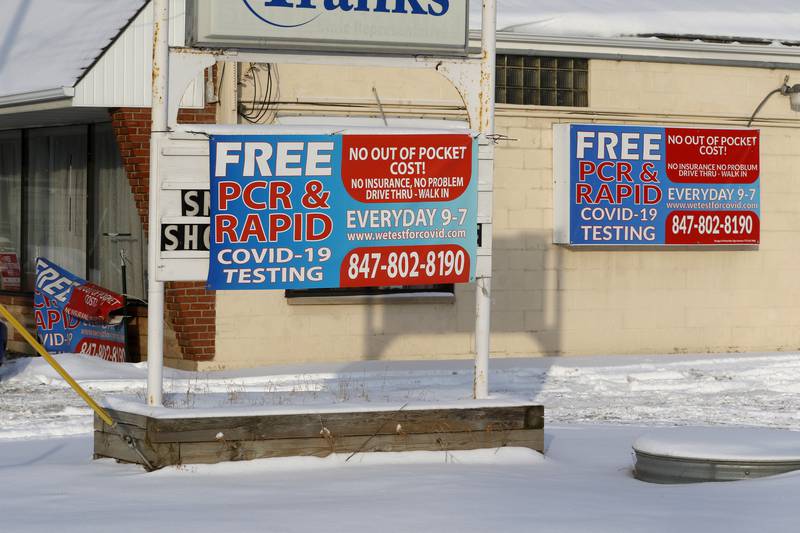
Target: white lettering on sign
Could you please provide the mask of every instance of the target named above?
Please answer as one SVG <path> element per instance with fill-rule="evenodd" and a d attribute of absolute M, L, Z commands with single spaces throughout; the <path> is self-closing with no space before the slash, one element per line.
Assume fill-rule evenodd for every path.
<path fill-rule="evenodd" d="M 181 190 L 181 215 L 185 217 L 210 217 L 210 190 Z"/>
<path fill-rule="evenodd" d="M 216 146 L 215 161 L 215 173 L 217 177 L 227 177 L 230 166 L 242 164 L 242 177 L 269 177 L 273 176 L 288 177 L 308 176 L 323 177 L 332 176 L 332 155 L 335 146 L 333 142 L 278 142 L 273 144 L 264 142 L 218 142 Z"/>
<path fill-rule="evenodd" d="M 161 230 L 162 234 L 161 247 L 161 251 L 208 251 L 210 246 L 210 224 L 162 224 Z"/>
<path fill-rule="evenodd" d="M 59 274 L 57 270 L 40 261 L 37 266 L 39 273 L 37 274 L 36 287 L 39 291 L 47 296 L 63 303 L 67 301 L 67 296 L 74 286 L 80 285 L 80 283 L 73 281 L 66 277 Z"/>
<path fill-rule="evenodd" d="M 616 132 L 577 131 L 577 159 L 583 159 L 588 158 L 617 160 L 615 159 L 656 161 L 662 159 L 658 149 L 663 139 L 661 133 L 634 133 L 628 132 L 620 134 Z"/>

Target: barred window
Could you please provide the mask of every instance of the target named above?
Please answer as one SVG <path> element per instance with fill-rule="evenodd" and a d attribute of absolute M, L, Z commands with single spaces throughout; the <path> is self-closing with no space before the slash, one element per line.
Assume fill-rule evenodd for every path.
<path fill-rule="evenodd" d="M 499 55 L 497 57 L 497 75 L 496 102 L 503 104 L 559 106 L 588 107 L 588 59 L 513 55 Z"/>

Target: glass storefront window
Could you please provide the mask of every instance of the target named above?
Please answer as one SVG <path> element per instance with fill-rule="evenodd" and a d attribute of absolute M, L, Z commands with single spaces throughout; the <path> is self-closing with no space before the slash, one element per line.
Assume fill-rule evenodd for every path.
<path fill-rule="evenodd" d="M 21 133 L 17 131 L 0 133 L 0 252 L 20 253 L 21 203 L 22 184 L 21 167 Z"/>
<path fill-rule="evenodd" d="M 141 297 L 145 295 L 145 276 L 143 267 L 146 257 L 146 243 L 141 221 L 110 124 L 99 124 L 94 128 L 92 145 L 93 160 L 90 190 L 90 208 L 89 279 L 97 284 L 118 292 Z M 125 269 L 121 268 L 124 261 Z"/>
<path fill-rule="evenodd" d="M 86 270 L 86 228 L 87 146 L 87 126 L 53 128 L 31 130 L 28 143 L 28 171 L 26 189 L 27 208 L 26 215 L 25 263 L 24 270 L 27 288 L 32 289 L 35 257 L 44 257 L 78 275 L 83 275 Z"/>
<path fill-rule="evenodd" d="M 110 123 L 0 132 L 0 251 L 16 253 L 22 266 L 23 280 L 22 289 L 33 290 L 36 257 L 45 257 L 76 274 L 115 291 L 141 298 L 145 295 L 145 270 L 146 246 L 144 233 Z"/>

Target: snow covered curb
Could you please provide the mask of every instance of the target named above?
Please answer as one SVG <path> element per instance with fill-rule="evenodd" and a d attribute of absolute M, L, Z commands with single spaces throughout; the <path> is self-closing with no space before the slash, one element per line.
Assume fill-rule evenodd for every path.
<path fill-rule="evenodd" d="M 263 395 L 257 393 L 253 395 L 241 394 L 237 404 L 232 404 L 229 397 L 223 394 L 208 394 L 198 393 L 195 401 L 209 407 L 191 407 L 177 408 L 149 406 L 129 396 L 106 396 L 102 402 L 103 406 L 114 410 L 161 419 L 185 419 L 196 418 L 262 416 L 297 414 L 366 413 L 384 413 L 433 409 L 458 409 L 492 407 L 521 407 L 530 405 L 530 401 L 506 399 L 475 400 L 392 403 L 357 401 L 351 401 L 334 404 L 292 405 L 281 405 L 267 406 L 257 404 Z M 165 400 L 170 401 L 169 395 Z"/>

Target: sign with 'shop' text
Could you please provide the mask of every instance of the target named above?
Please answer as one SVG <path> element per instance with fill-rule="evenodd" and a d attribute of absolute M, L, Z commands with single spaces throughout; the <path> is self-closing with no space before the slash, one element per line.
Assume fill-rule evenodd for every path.
<path fill-rule="evenodd" d="M 757 245 L 760 239 L 760 137 L 759 130 L 570 124 L 554 126 L 555 220 L 555 243 L 577 245 Z"/>
<path fill-rule="evenodd" d="M 209 289 L 296 289 L 460 283 L 474 280 L 477 244 L 477 142 L 469 133 L 457 134 L 305 135 L 212 135 L 210 141 L 211 191 L 211 235 L 208 285 Z"/>

